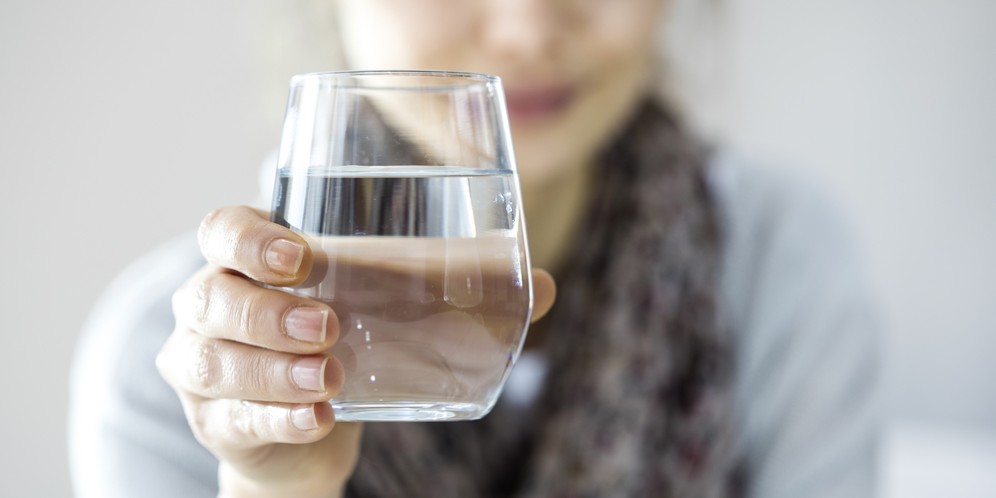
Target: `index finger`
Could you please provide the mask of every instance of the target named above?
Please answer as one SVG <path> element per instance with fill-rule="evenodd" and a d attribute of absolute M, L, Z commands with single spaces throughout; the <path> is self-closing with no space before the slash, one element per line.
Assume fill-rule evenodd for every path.
<path fill-rule="evenodd" d="M 197 233 L 201 252 L 210 263 L 239 272 L 257 281 L 278 286 L 289 286 L 301 283 L 309 272 L 312 262 L 312 255 L 307 243 L 302 237 L 285 227 L 269 221 L 265 212 L 245 206 L 219 208 L 205 216 Z"/>

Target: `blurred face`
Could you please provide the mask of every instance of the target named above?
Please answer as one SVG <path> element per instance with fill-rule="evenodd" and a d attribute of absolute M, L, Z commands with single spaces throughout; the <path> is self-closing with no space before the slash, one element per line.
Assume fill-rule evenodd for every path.
<path fill-rule="evenodd" d="M 356 69 L 438 69 L 472 71 L 499 75 L 503 79 L 521 179 L 525 188 L 542 186 L 584 167 L 625 121 L 633 107 L 648 89 L 653 57 L 652 46 L 664 0 L 340 0 L 339 16 L 344 54 L 349 65 Z"/>

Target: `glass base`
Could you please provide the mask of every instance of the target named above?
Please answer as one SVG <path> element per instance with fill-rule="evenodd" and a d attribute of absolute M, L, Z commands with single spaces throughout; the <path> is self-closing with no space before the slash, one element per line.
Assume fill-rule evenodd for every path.
<path fill-rule="evenodd" d="M 402 422 L 415 421 L 449 421 L 472 420 L 480 419 L 490 411 L 490 406 L 470 403 L 436 402 L 416 402 L 404 401 L 388 402 L 382 401 L 360 402 L 333 402 L 332 406 L 335 414 L 336 421 Z"/>

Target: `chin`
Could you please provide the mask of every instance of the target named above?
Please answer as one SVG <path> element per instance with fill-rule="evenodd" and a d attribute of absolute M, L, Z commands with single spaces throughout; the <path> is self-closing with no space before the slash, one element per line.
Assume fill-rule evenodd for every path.
<path fill-rule="evenodd" d="M 524 188 L 532 188 L 547 185 L 571 174 L 578 174 L 591 163 L 595 150 L 591 137 L 587 136 L 589 130 L 576 130 L 566 126 L 537 127 L 531 128 L 521 128 L 513 132 L 513 140 L 520 179 Z"/>
<path fill-rule="evenodd" d="M 569 147 L 564 145 L 537 144 L 533 147 L 516 145 L 517 163 L 520 181 L 524 189 L 529 189 L 548 185 L 567 175 L 578 173 L 585 163 L 583 158 L 566 156 L 561 152 Z M 550 154 L 551 150 L 556 151 Z"/>

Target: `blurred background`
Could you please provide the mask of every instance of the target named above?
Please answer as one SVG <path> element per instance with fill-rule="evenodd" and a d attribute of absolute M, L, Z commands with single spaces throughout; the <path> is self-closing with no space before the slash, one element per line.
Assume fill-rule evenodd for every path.
<path fill-rule="evenodd" d="M 760 160 L 797 168 L 824 185 L 835 196 L 859 234 L 889 322 L 885 345 L 887 427 L 883 437 L 883 497 L 996 497 L 996 177 L 996 3 L 989 0 L 725 0 L 675 0 L 679 27 L 666 42 L 688 69 L 680 86 L 702 131 Z M 295 72 L 328 69 L 320 18 L 305 27 L 285 14 L 301 1 L 230 0 L 157 2 L 40 0 L 6 0 L 0 4 L 0 212 L 3 218 L 0 374 L 4 404 L 0 417 L 0 495 L 14 497 L 70 495 L 65 446 L 68 369 L 78 330 L 95 298 L 123 266 L 166 239 L 192 229 L 210 208 L 253 200 L 261 159 L 276 146 L 287 80 Z"/>

